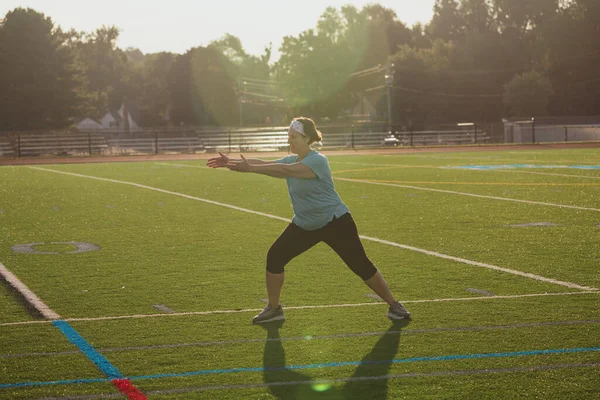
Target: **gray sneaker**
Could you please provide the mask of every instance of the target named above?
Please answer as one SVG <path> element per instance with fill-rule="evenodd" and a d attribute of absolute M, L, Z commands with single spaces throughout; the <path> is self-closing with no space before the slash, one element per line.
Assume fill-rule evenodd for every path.
<path fill-rule="evenodd" d="M 266 323 L 274 321 L 284 321 L 285 319 L 284 313 L 281 304 L 278 308 L 274 309 L 268 304 L 261 312 L 252 319 L 252 323 L 257 324 Z"/>
<path fill-rule="evenodd" d="M 397 302 L 392 305 L 389 308 L 387 313 L 387 317 L 392 320 L 400 320 L 409 319 L 411 315 L 411 313 L 407 310 L 405 308 L 401 303 Z"/>

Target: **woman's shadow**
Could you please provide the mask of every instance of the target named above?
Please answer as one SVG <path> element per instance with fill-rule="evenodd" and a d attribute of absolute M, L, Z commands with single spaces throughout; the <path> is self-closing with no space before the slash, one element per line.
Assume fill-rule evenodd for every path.
<path fill-rule="evenodd" d="M 342 380 L 345 384 L 341 387 L 325 384 L 320 384 L 311 377 L 303 374 L 294 369 L 286 368 L 285 352 L 280 335 L 279 330 L 283 325 L 283 321 L 260 325 L 267 330 L 267 338 L 265 344 L 263 363 L 263 379 L 265 384 L 276 398 L 281 400 L 294 399 L 387 399 L 388 394 L 387 385 L 387 377 L 393 360 L 397 353 L 400 342 L 401 328 L 407 326 L 409 321 L 394 323 L 379 339 L 369 353 L 365 355 L 351 377 Z"/>

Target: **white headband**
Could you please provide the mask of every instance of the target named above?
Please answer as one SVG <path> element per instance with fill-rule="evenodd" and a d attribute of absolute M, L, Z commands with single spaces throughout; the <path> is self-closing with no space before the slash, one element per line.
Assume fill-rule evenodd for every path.
<path fill-rule="evenodd" d="M 306 134 L 304 131 L 303 125 L 300 121 L 296 120 L 295 120 L 291 122 L 290 128 L 304 136 L 306 136 Z"/>

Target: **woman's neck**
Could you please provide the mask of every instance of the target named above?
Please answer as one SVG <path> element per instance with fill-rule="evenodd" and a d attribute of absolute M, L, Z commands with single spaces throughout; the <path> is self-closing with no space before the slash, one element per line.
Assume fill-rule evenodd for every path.
<path fill-rule="evenodd" d="M 310 147 L 308 148 L 298 152 L 298 159 L 297 161 L 299 162 L 309 154 L 312 150 Z"/>

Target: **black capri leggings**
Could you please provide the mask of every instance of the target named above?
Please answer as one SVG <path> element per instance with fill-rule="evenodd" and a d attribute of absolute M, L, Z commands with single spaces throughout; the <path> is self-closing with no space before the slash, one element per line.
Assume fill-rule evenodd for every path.
<path fill-rule="evenodd" d="M 267 271 L 277 274 L 284 272 L 285 265 L 295 257 L 306 251 L 318 243 L 323 241 L 335 251 L 352 271 L 364 280 L 368 280 L 375 275 L 377 269 L 367 256 L 359 237 L 356 225 L 350 213 L 346 213 L 342 216 L 334 219 L 324 227 L 310 231 L 305 230 L 292 223 L 283 232 L 270 248 L 267 255 Z"/>

